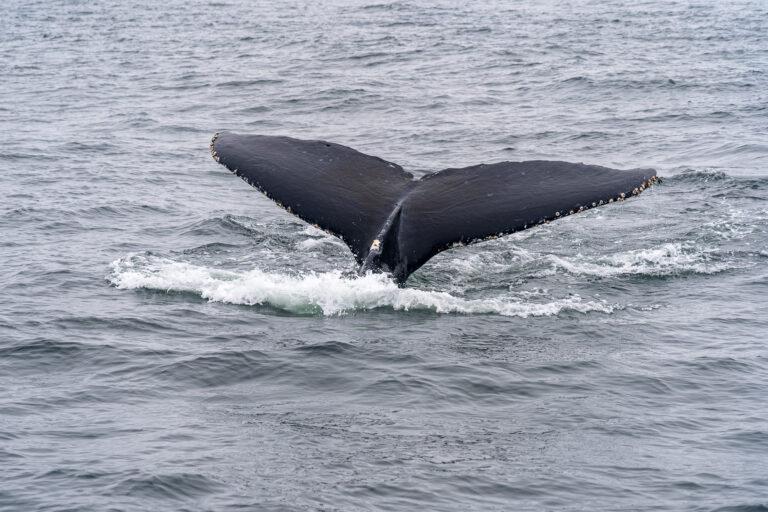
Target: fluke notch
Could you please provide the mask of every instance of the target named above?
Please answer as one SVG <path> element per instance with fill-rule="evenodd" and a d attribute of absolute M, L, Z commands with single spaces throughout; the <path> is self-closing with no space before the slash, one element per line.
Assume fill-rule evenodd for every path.
<path fill-rule="evenodd" d="M 213 158 L 269 197 L 285 210 L 343 240 L 350 248 L 362 271 L 384 271 L 401 283 L 433 256 L 443 250 L 501 236 L 639 194 L 658 180 L 653 169 L 617 170 L 599 166 L 553 161 L 502 162 L 440 171 L 416 180 L 400 166 L 341 145 L 323 141 L 223 132 L 214 134 L 210 147 Z"/>

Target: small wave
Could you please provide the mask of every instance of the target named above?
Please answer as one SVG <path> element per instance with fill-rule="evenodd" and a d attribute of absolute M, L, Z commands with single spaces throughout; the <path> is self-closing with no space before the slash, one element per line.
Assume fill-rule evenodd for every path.
<path fill-rule="evenodd" d="M 217 482 L 201 474 L 191 473 L 155 474 L 137 473 L 112 486 L 109 490 L 110 494 L 133 496 L 140 496 L 152 498 L 166 498 L 178 500 L 187 500 L 191 498 L 203 496 L 217 491 L 222 486 Z"/>
<path fill-rule="evenodd" d="M 728 263 L 720 261 L 714 261 L 715 255 L 713 251 L 690 244 L 676 242 L 663 244 L 658 247 L 628 251 L 598 258 L 592 261 L 585 259 L 568 259 L 553 255 L 546 256 L 554 266 L 561 268 L 572 274 L 605 277 L 628 275 L 667 276 L 689 273 L 710 274 L 718 273 L 728 268 Z"/>
<path fill-rule="evenodd" d="M 396 1 L 397 2 L 384 3 L 380 3 L 365 5 L 360 8 L 363 10 L 381 10 L 385 11 L 392 10 L 402 10 L 409 7 L 409 5 L 405 3 Z"/>
<path fill-rule="evenodd" d="M 310 239 L 303 240 L 297 243 L 297 249 L 304 251 L 311 251 L 317 249 L 326 245 L 329 244 L 339 245 L 335 244 L 331 240 L 324 238 L 308 238 Z"/>
<path fill-rule="evenodd" d="M 577 294 L 558 299 L 544 298 L 549 302 L 532 302 L 519 297 L 506 297 L 478 299 L 464 299 L 445 292 L 400 288 L 383 274 L 369 274 L 358 277 L 344 277 L 340 271 L 292 276 L 265 272 L 257 269 L 246 271 L 233 271 L 210 268 L 151 255 L 133 254 L 111 263 L 112 272 L 106 279 L 119 289 L 148 289 L 165 291 L 194 293 L 210 301 L 247 305 L 266 305 L 297 314 L 340 315 L 350 311 L 383 308 L 406 311 L 421 310 L 442 313 L 477 314 L 493 314 L 522 317 L 556 315 L 565 311 L 610 313 L 617 307 L 604 302 L 584 301 Z"/>
<path fill-rule="evenodd" d="M 250 79 L 248 80 L 235 80 L 227 81 L 216 84 L 217 87 L 226 88 L 240 88 L 252 86 L 280 84 L 285 81 L 281 79 Z"/>
<path fill-rule="evenodd" d="M 464 276 L 472 276 L 478 273 L 500 273 L 540 277 L 551 276 L 563 271 L 575 276 L 607 278 L 630 276 L 665 277 L 689 274 L 713 274 L 737 267 L 742 263 L 734 261 L 732 255 L 724 255 L 718 250 L 692 241 L 663 243 L 657 246 L 620 252 L 606 255 L 592 254 L 578 254 L 566 256 L 538 252 L 514 245 L 499 245 L 497 251 L 488 251 L 450 259 L 444 262 L 449 269 Z M 736 238 L 735 227 L 726 233 L 731 238 Z M 725 232 L 726 228 L 718 225 L 713 227 Z"/>
<path fill-rule="evenodd" d="M 757 196 L 756 191 L 761 191 L 768 187 L 768 178 L 757 175 L 733 175 L 717 169 L 707 168 L 709 169 L 686 169 L 676 174 L 664 178 L 666 183 L 678 185 L 699 185 L 706 184 L 712 191 L 712 197 L 732 197 L 736 196 L 762 198 L 762 195 Z"/>
<path fill-rule="evenodd" d="M 331 235 L 326 234 L 317 228 L 307 225 L 301 234 L 308 237 L 296 243 L 297 250 L 305 251 L 312 251 L 327 246 L 331 246 L 345 248 L 345 244 L 335 237 Z"/>
<path fill-rule="evenodd" d="M 707 183 L 715 181 L 728 181 L 733 179 L 728 174 L 721 170 L 709 169 L 686 169 L 678 174 L 666 178 L 664 178 L 676 183 Z"/>
<path fill-rule="evenodd" d="M 760 504 L 745 504 L 741 505 L 738 505 L 721 507 L 714 510 L 714 512 L 768 512 L 768 505 Z"/>

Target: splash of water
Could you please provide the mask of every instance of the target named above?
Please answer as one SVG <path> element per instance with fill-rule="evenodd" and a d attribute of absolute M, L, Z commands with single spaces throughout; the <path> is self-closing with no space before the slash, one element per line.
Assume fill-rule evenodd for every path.
<path fill-rule="evenodd" d="M 264 272 L 257 269 L 245 271 L 222 270 L 150 255 L 132 254 L 111 263 L 112 272 L 106 279 L 120 289 L 137 289 L 141 288 L 171 292 L 191 292 L 211 301 L 247 305 L 267 305 L 298 314 L 339 315 L 350 311 L 389 308 L 396 310 L 425 310 L 439 313 L 492 314 L 523 317 L 556 315 L 564 311 L 611 313 L 617 307 L 604 302 L 584 301 L 577 295 L 560 298 L 551 298 L 546 302 L 534 302 L 523 297 L 508 296 L 478 299 L 466 299 L 443 292 L 399 287 L 383 274 L 368 274 L 357 277 L 344 277 L 340 271 L 307 274 L 295 276 Z"/>

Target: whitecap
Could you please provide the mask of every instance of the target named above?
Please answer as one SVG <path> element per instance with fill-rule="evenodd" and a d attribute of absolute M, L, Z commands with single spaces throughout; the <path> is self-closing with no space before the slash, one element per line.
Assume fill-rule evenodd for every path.
<path fill-rule="evenodd" d="M 556 315 L 565 311 L 610 313 L 618 307 L 602 301 L 584 301 L 577 295 L 570 295 L 564 298 L 542 297 L 543 301 L 534 302 L 523 296 L 506 296 L 477 299 L 466 299 L 443 292 L 399 287 L 383 274 L 368 274 L 357 277 L 346 277 L 339 271 L 305 274 L 296 276 L 265 272 L 258 269 L 242 271 L 222 270 L 150 255 L 132 254 L 111 263 L 112 272 L 106 279 L 119 289 L 149 289 L 170 292 L 191 292 L 211 301 L 245 305 L 267 305 L 294 313 L 309 314 L 339 315 L 353 311 L 386 308 L 405 311 L 422 310 L 441 313 L 478 314 L 493 314 L 522 317 Z"/>
<path fill-rule="evenodd" d="M 671 242 L 655 247 L 627 251 L 592 259 L 586 258 L 579 255 L 572 258 L 566 258 L 554 255 L 545 256 L 554 266 L 560 268 L 572 274 L 602 277 L 629 275 L 667 276 L 685 273 L 713 274 L 728 269 L 727 262 L 716 261 L 714 250 L 691 243 Z"/>

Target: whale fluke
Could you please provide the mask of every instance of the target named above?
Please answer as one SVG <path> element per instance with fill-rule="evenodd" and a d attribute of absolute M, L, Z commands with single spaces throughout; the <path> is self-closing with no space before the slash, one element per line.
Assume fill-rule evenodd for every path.
<path fill-rule="evenodd" d="M 440 171 L 417 180 L 398 165 L 338 144 L 317 140 L 301 140 L 287 137 L 239 134 L 224 132 L 214 135 L 210 147 L 214 159 L 298 217 L 342 239 L 350 248 L 362 271 L 385 271 L 401 283 L 433 256 L 443 250 L 504 235 L 639 194 L 658 180 L 653 169 L 617 170 L 599 166 L 553 161 L 501 162 Z"/>

